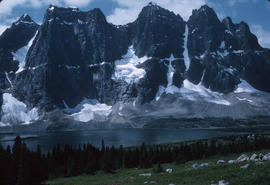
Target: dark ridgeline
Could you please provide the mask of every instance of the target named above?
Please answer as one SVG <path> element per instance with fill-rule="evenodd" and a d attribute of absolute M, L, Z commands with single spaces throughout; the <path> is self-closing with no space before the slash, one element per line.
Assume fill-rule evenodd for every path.
<path fill-rule="evenodd" d="M 270 140 L 268 137 L 260 136 L 248 137 L 250 136 L 231 136 L 229 137 L 200 141 L 178 144 L 145 146 L 147 145 L 143 144 L 139 147 L 127 148 L 120 147 L 118 148 L 105 146 L 104 141 L 102 141 L 102 149 L 94 148 L 91 144 L 86 144 L 75 148 L 68 145 L 62 146 L 58 145 L 53 148 L 53 150 L 46 153 L 41 151 L 39 145 L 35 151 L 30 151 L 20 137 L 17 137 L 12 148 L 8 147 L 5 149 L 0 146 L 0 185 L 38 185 L 46 180 L 61 177 L 66 177 L 75 176 L 83 174 L 93 175 L 98 171 L 103 171 L 107 173 L 117 173 L 117 170 L 123 168 L 150 168 L 157 163 L 158 168 L 152 169 L 157 172 L 162 170 L 160 164 L 165 163 L 172 163 L 181 164 L 193 160 L 197 160 L 206 158 L 210 156 L 219 155 L 225 155 L 235 153 L 240 153 L 266 149 L 270 149 Z"/>
<path fill-rule="evenodd" d="M 0 35 L 0 87 L 1 89 L 5 89 L 10 88 L 11 85 L 8 81 L 5 73 L 9 74 L 10 78 L 15 76 L 14 71 L 15 73 L 18 69 L 18 61 L 14 60 L 13 57 L 12 52 L 16 52 L 19 49 L 28 44 L 28 43 L 35 34 L 39 26 L 31 19 L 29 15 L 25 14 L 26 15 L 21 16 L 18 21 L 14 22 L 11 27 L 4 31 L 2 35 Z"/>
<path fill-rule="evenodd" d="M 12 92 L 14 96 L 31 107 L 37 106 L 42 111 L 49 111 L 59 108 L 64 108 L 64 100 L 69 107 L 73 107 L 86 98 L 96 99 L 100 102 L 112 105 L 120 101 L 131 102 L 135 100 L 141 104 L 151 102 L 155 97 L 160 85 L 167 86 L 168 58 L 173 54 L 176 59 L 171 63 L 174 70 L 173 84 L 180 88 L 186 78 L 194 84 L 202 83 L 205 87 L 217 92 L 224 93 L 233 92 L 242 78 L 257 89 L 270 93 L 270 86 L 268 82 L 270 69 L 270 50 L 263 48 L 259 45 L 256 37 L 251 33 L 247 24 L 243 22 L 235 25 L 229 17 L 220 22 L 214 10 L 205 5 L 194 11 L 186 23 L 180 16 L 151 3 L 143 8 L 136 21 L 122 26 L 116 26 L 107 22 L 103 13 L 98 8 L 87 12 L 82 12 L 75 8 L 62 8 L 50 6 L 47 11 L 32 46 L 27 54 L 25 70 L 17 74 L 13 74 L 18 68 L 18 63 L 13 60 L 11 53 L 27 43 L 39 27 L 35 23 L 29 24 L 23 24 L 27 22 L 33 22 L 29 16 L 24 16 L 0 37 L 0 52 L 0 59 L 1 71 L 0 75 L 1 89 L 5 90 L 10 87 L 4 72 L 8 72 L 13 85 Z M 115 61 L 123 56 L 132 44 L 137 56 L 147 56 L 153 58 L 136 67 L 143 68 L 147 74 L 137 82 L 129 84 L 124 81 L 112 79 L 115 69 Z M 191 62 L 188 70 L 183 61 L 185 26 L 189 28 L 187 46 Z"/>

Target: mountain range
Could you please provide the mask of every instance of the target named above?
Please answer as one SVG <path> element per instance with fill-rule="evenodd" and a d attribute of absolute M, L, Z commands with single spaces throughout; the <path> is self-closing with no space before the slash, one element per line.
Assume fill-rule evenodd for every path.
<path fill-rule="evenodd" d="M 220 21 L 213 9 L 206 5 L 197 10 L 193 11 L 188 21 L 184 21 L 182 17 L 153 3 L 149 3 L 141 12 L 134 22 L 124 25 L 114 25 L 108 22 L 100 9 L 94 9 L 87 12 L 83 12 L 76 8 L 62 8 L 51 5 L 47 10 L 41 26 L 34 22 L 29 15 L 25 14 L 0 36 L 0 80 L 1 130 L 31 129 L 44 130 L 127 127 L 166 127 L 170 123 L 177 127 L 199 127 L 259 124 L 265 124 L 269 122 L 270 110 L 270 49 L 261 47 L 255 35 L 251 33 L 248 25 L 244 22 L 235 24 L 229 16 Z"/>

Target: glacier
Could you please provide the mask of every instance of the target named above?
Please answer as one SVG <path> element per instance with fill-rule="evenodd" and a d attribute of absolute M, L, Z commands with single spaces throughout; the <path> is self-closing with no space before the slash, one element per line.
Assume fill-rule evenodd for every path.
<path fill-rule="evenodd" d="M 143 78 L 146 73 L 144 69 L 138 68 L 136 66 L 143 63 L 144 62 L 150 58 L 146 57 L 146 56 L 141 58 L 137 57 L 133 48 L 133 46 L 130 46 L 128 49 L 128 53 L 121 57 L 123 58 L 115 61 L 115 73 L 113 77 L 114 80 L 120 80 L 124 81 L 129 84 L 138 82 L 141 78 Z"/>
<path fill-rule="evenodd" d="M 64 112 L 69 114 L 74 120 L 82 122 L 88 122 L 95 119 L 96 116 L 106 119 L 110 114 L 112 110 L 112 106 L 109 106 L 105 104 L 101 104 L 98 100 L 92 99 L 84 99 L 82 102 L 73 108 L 69 108 L 67 104 L 64 102 L 65 107 Z"/>
<path fill-rule="evenodd" d="M 28 51 L 32 45 L 34 40 L 36 37 L 38 33 L 38 30 L 33 37 L 28 43 L 27 45 L 21 48 L 15 52 L 11 53 L 13 54 L 13 60 L 15 60 L 19 61 L 19 69 L 15 72 L 18 73 L 19 73 L 24 70 L 25 65 L 25 61 L 26 57 Z"/>
<path fill-rule="evenodd" d="M 34 108 L 30 110 L 28 110 L 27 106 L 22 102 L 18 100 L 9 93 L 4 93 L 3 96 L 3 103 L 2 107 L 3 115 L 2 117 L 0 126 L 7 126 L 11 124 L 9 123 L 16 124 L 29 124 L 33 121 L 35 121 L 39 119 L 38 110 L 37 108 Z"/>

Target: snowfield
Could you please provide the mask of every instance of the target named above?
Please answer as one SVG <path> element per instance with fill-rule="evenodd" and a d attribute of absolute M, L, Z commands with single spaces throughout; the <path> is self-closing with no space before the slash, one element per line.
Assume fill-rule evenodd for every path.
<path fill-rule="evenodd" d="M 65 107 L 66 107 L 64 111 L 72 116 L 74 120 L 84 122 L 88 122 L 92 120 L 94 120 L 95 116 L 99 116 L 106 119 L 110 114 L 112 110 L 112 106 L 107 106 L 109 105 L 99 103 L 97 100 L 89 99 L 84 99 L 80 104 L 73 108 L 69 108 L 64 101 Z"/>
<path fill-rule="evenodd" d="M 2 107 L 3 115 L 2 117 L 0 126 L 5 126 L 12 125 L 9 123 L 16 124 L 30 124 L 31 122 L 39 119 L 38 113 L 38 109 L 36 108 L 34 108 L 30 110 L 28 110 L 26 105 L 18 100 L 9 93 L 4 93 L 3 96 L 3 103 Z"/>
<path fill-rule="evenodd" d="M 135 83 L 139 81 L 139 79 L 143 78 L 146 73 L 144 69 L 138 68 L 136 67 L 137 65 L 142 63 L 149 59 L 147 56 L 140 58 L 137 57 L 133 48 L 133 46 L 130 46 L 126 55 L 123 56 L 122 59 L 118 60 L 115 61 L 115 73 L 113 79 L 118 80 L 122 80 L 129 84 Z"/>
<path fill-rule="evenodd" d="M 18 73 L 19 73 L 24 70 L 25 65 L 25 61 L 26 57 L 28 51 L 32 45 L 32 44 L 38 33 L 38 31 L 37 31 L 34 36 L 29 42 L 27 45 L 21 48 L 14 53 L 12 53 L 13 55 L 13 60 L 15 60 L 19 61 L 19 69 L 15 72 Z"/>

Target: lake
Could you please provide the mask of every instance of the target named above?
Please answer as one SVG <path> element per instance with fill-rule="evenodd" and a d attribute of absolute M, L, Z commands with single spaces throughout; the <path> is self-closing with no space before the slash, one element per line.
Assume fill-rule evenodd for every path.
<path fill-rule="evenodd" d="M 35 149 L 38 144 L 40 145 L 42 150 L 45 151 L 52 149 L 54 145 L 61 144 L 59 145 L 69 144 L 75 147 L 80 145 L 78 144 L 84 144 L 89 143 L 100 148 L 102 139 L 104 140 L 106 146 L 111 146 L 113 145 L 117 147 L 121 145 L 125 147 L 141 145 L 143 142 L 147 144 L 154 144 L 169 143 L 202 139 L 207 139 L 217 137 L 235 135 L 243 134 L 247 134 L 247 132 L 242 132 L 228 131 L 216 129 L 114 129 L 110 130 L 96 130 L 82 131 L 48 132 L 38 133 L 18 134 L 22 137 L 27 138 L 32 138 L 24 141 L 30 149 Z M 13 144 L 13 140 L 17 136 L 13 134 L 0 134 L 0 144 L 4 147 L 6 147 Z"/>

